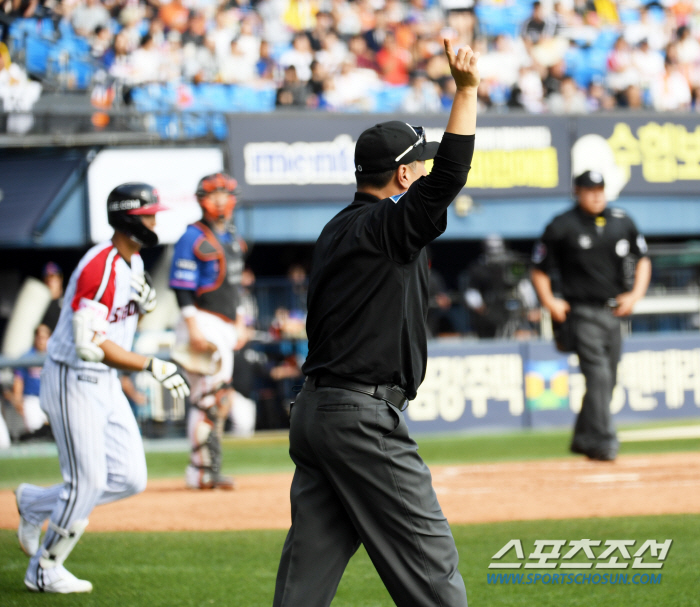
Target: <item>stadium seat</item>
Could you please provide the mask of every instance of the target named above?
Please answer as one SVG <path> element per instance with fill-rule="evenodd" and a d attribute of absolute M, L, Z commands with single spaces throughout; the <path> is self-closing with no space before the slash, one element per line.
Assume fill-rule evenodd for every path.
<path fill-rule="evenodd" d="M 26 49 L 25 63 L 27 71 L 32 74 L 42 75 L 46 74 L 49 56 L 53 46 L 51 42 L 42 38 L 36 37 L 30 37 L 26 39 Z"/>

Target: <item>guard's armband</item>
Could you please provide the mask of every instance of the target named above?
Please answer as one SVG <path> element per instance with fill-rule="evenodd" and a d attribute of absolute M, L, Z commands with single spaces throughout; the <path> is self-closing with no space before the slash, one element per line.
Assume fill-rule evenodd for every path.
<path fill-rule="evenodd" d="M 81 298 L 78 309 L 73 315 L 73 334 L 77 353 L 80 358 L 88 362 L 101 362 L 104 357 L 104 351 L 98 346 L 105 341 L 108 327 L 107 317 L 109 310 L 105 305 L 86 298 Z"/>

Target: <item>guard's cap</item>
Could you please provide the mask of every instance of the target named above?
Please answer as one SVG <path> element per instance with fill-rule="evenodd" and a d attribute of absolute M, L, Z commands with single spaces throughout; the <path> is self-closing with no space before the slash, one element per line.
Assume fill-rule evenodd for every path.
<path fill-rule="evenodd" d="M 426 160 L 434 158 L 439 146 L 439 142 L 426 142 L 425 137 L 425 131 L 423 127 L 412 126 L 407 123 L 399 121 L 390 121 L 379 123 L 363 132 L 358 139 L 355 149 L 355 164 L 356 172 L 364 174 L 384 172 L 397 169 L 402 164 L 409 164 L 417 160 Z"/>
<path fill-rule="evenodd" d="M 588 170 L 575 177 L 574 182 L 573 181 L 575 187 L 594 188 L 604 187 L 605 184 L 603 176 L 600 172 Z"/>

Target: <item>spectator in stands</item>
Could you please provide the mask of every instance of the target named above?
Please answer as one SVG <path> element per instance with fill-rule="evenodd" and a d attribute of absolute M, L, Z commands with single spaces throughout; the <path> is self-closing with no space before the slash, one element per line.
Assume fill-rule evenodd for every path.
<path fill-rule="evenodd" d="M 308 90 L 305 83 L 298 78 L 296 69 L 294 65 L 288 65 L 284 71 L 284 80 L 277 92 L 276 101 L 276 106 L 297 107 L 306 107 L 307 100 L 309 95 Z"/>
<path fill-rule="evenodd" d="M 386 13 L 384 9 L 377 9 L 374 13 L 374 26 L 369 30 L 365 32 L 363 36 L 366 42 L 368 49 L 375 54 L 379 52 L 383 46 L 388 32 Z"/>
<path fill-rule="evenodd" d="M 608 56 L 607 65 L 608 69 L 607 84 L 614 94 L 624 90 L 630 85 L 638 83 L 638 77 L 632 61 L 632 54 L 629 45 L 622 35 L 615 42 L 613 47 Z"/>
<path fill-rule="evenodd" d="M 231 41 L 237 36 L 237 25 L 233 12 L 220 6 L 216 13 L 215 22 L 215 26 L 207 35 L 208 39 L 213 43 L 215 56 L 218 62 L 224 57 L 229 54 Z"/>
<path fill-rule="evenodd" d="M 433 82 L 427 78 L 427 74 L 421 70 L 417 70 L 411 73 L 410 82 L 410 88 L 403 100 L 401 110 L 410 113 L 434 113 L 438 112 L 442 109 L 438 86 Z"/>
<path fill-rule="evenodd" d="M 643 38 L 632 52 L 632 65 L 635 71 L 637 79 L 636 84 L 644 90 L 649 90 L 653 82 L 663 78 L 665 73 L 664 60 L 662 53 L 651 48 L 647 40 Z"/>
<path fill-rule="evenodd" d="M 555 114 L 582 114 L 586 113 L 587 107 L 587 102 L 585 94 L 579 89 L 573 78 L 569 76 L 565 76 L 561 82 L 560 91 L 551 94 L 547 100 L 547 104 L 549 111 Z"/>
<path fill-rule="evenodd" d="M 349 53 L 347 45 L 342 41 L 334 30 L 331 30 L 322 35 L 321 42 L 321 49 L 315 53 L 316 61 L 322 64 L 327 72 L 331 73 L 339 70 L 343 62 L 349 57 Z"/>
<path fill-rule="evenodd" d="M 544 10 L 541 2 L 537 0 L 532 5 L 532 12 L 529 18 L 523 24 L 521 31 L 521 36 L 527 45 L 533 45 L 538 43 L 544 39 L 552 36 L 554 32 L 554 23 L 545 19 Z"/>
<path fill-rule="evenodd" d="M 303 82 L 308 81 L 311 76 L 310 65 L 314 58 L 308 37 L 303 33 L 299 33 L 294 36 L 292 44 L 292 48 L 282 54 L 279 61 L 280 64 L 284 69 L 291 66 L 295 68 L 295 72 L 299 80 Z"/>
<path fill-rule="evenodd" d="M 151 34 L 146 34 L 143 38 L 140 47 L 133 52 L 131 58 L 132 69 L 131 78 L 129 84 L 135 85 L 156 82 L 160 80 L 163 56 L 156 46 Z"/>
<path fill-rule="evenodd" d="M 546 75 L 543 80 L 543 84 L 545 95 L 548 99 L 553 93 L 559 93 L 561 88 L 562 81 L 566 75 L 566 65 L 563 59 L 548 67 L 546 71 Z"/>
<path fill-rule="evenodd" d="M 109 27 L 97 26 L 91 36 L 89 37 L 91 50 L 91 55 L 95 60 L 103 62 L 105 55 L 110 49 L 113 43 L 113 36 Z"/>
<path fill-rule="evenodd" d="M 635 85 L 631 85 L 618 95 L 618 106 L 625 109 L 634 110 L 639 110 L 644 109 L 644 101 L 641 89 Z"/>
<path fill-rule="evenodd" d="M 257 35 L 256 30 L 259 22 L 254 13 L 246 15 L 241 21 L 240 26 L 240 33 L 236 39 L 238 51 L 242 54 L 246 61 L 254 67 L 260 57 L 260 52 L 261 38 Z"/>
<path fill-rule="evenodd" d="M 362 36 L 358 34 L 351 37 L 349 41 L 349 53 L 354 56 L 355 65 L 359 68 L 364 69 L 371 69 L 378 71 L 378 66 L 374 58 L 374 53 L 368 48 L 366 39 Z"/>
<path fill-rule="evenodd" d="M 49 334 L 53 332 L 58 322 L 63 302 L 63 292 L 64 288 L 63 281 L 63 274 L 61 268 L 53 262 L 48 262 L 44 267 L 42 274 L 42 280 L 49 290 L 51 299 L 42 319 L 41 324 L 47 327 Z"/>
<path fill-rule="evenodd" d="M 311 65 L 311 71 L 312 75 L 307 84 L 308 92 L 314 97 L 313 102 L 313 107 L 319 107 L 326 85 L 326 83 L 329 77 L 328 72 L 324 66 L 316 60 Z"/>
<path fill-rule="evenodd" d="M 653 82 L 650 90 L 652 103 L 655 110 L 660 111 L 668 111 L 689 110 L 691 101 L 691 91 L 690 86 L 686 78 L 681 71 L 678 63 L 667 56 L 665 63 L 665 75 L 657 81 Z"/>
<path fill-rule="evenodd" d="M 192 14 L 189 20 L 187 30 L 182 35 L 182 39 L 183 47 L 191 43 L 198 47 L 204 47 L 207 30 L 207 20 L 205 14 L 201 10 Z"/>
<path fill-rule="evenodd" d="M 145 9 L 140 5 L 128 4 L 119 12 L 119 20 L 122 25 L 122 28 L 119 33 L 124 35 L 127 51 L 130 53 L 137 49 L 141 43 L 142 36 L 140 27 L 141 23 L 145 17 Z"/>
<path fill-rule="evenodd" d="M 276 71 L 276 63 L 272 56 L 270 44 L 267 40 L 261 40 L 259 51 L 259 57 L 255 66 L 258 77 L 263 80 L 274 80 L 277 69 Z"/>
<path fill-rule="evenodd" d="M 650 47 L 655 50 L 661 50 L 669 43 L 669 38 L 667 34 L 664 30 L 664 26 L 656 20 L 652 14 L 648 5 L 643 5 L 638 8 L 639 14 L 639 21 L 627 24 L 624 30 L 624 36 L 629 45 L 633 46 L 645 39 L 648 41 Z"/>
<path fill-rule="evenodd" d="M 326 79 L 323 97 L 323 106 L 332 110 L 369 111 L 373 109 L 372 93 L 378 90 L 380 86 L 380 82 L 376 72 L 370 69 L 361 69 L 355 66 L 350 57 L 341 65 L 340 72 Z"/>
<path fill-rule="evenodd" d="M 174 30 L 182 34 L 188 29 L 190 13 L 189 9 L 183 5 L 182 0 L 172 0 L 168 3 L 161 4 L 158 12 L 158 16 L 168 30 Z"/>
<path fill-rule="evenodd" d="M 48 423 L 48 419 L 40 406 L 39 394 L 42 366 L 34 366 L 32 367 L 20 367 L 15 370 L 13 384 L 11 393 L 5 395 L 23 420 L 27 435 L 33 437 L 50 436 L 50 429 Z M 46 353 L 47 345 L 51 332 L 46 325 L 40 324 L 35 331 L 33 346 L 24 356 L 31 356 Z"/>
<path fill-rule="evenodd" d="M 528 66 L 520 69 L 518 80 L 512 90 L 509 103 L 509 107 L 516 109 L 520 108 L 532 113 L 541 113 L 544 109 L 544 89 L 537 70 L 533 67 Z"/>
<path fill-rule="evenodd" d="M 398 46 L 395 35 L 390 30 L 386 34 L 383 45 L 376 55 L 376 60 L 380 70 L 381 79 L 387 83 L 393 85 L 406 85 L 409 81 L 409 71 L 411 63 L 411 57 L 410 52 L 403 48 Z"/>
<path fill-rule="evenodd" d="M 34 123 L 33 116 L 28 113 L 40 97 L 42 86 L 39 82 L 30 81 L 27 72 L 17 64 L 12 62 L 6 45 L 0 41 L 0 100 L 2 104 L 2 111 L 10 114 L 7 118 L 6 131 L 10 133 L 24 134 L 31 129 Z"/>
<path fill-rule="evenodd" d="M 287 277 L 289 286 L 288 297 L 288 306 L 291 314 L 297 317 L 305 317 L 307 312 L 307 301 L 308 279 L 306 270 L 302 264 L 295 263 L 288 268 Z"/>
<path fill-rule="evenodd" d="M 321 50 L 322 46 L 322 40 L 327 33 L 335 28 L 335 24 L 333 16 L 329 11 L 319 11 L 315 17 L 315 25 L 313 29 L 307 33 L 310 41 L 311 47 L 314 52 Z"/>
<path fill-rule="evenodd" d="M 609 94 L 607 90 L 603 85 L 602 80 L 594 78 L 590 84 L 587 93 L 587 108 L 589 112 L 593 112 L 605 110 L 610 110 L 615 108 L 616 102 L 615 98 Z"/>
<path fill-rule="evenodd" d="M 73 11 L 71 17 L 71 22 L 76 34 L 88 38 L 94 33 L 97 27 L 108 28 L 110 27 L 111 18 L 109 13 L 99 0 L 81 0 Z"/>
<path fill-rule="evenodd" d="M 252 82 L 256 77 L 255 63 L 240 47 L 238 39 L 232 39 L 230 46 L 230 53 L 220 58 L 219 63 L 219 74 L 218 81 L 225 83 L 241 83 Z"/>

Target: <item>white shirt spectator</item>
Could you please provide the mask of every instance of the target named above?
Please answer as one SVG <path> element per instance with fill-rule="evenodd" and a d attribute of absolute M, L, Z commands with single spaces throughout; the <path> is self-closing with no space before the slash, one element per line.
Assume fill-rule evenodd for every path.
<path fill-rule="evenodd" d="M 691 100 L 691 91 L 688 82 L 676 65 L 671 65 L 667 67 L 667 73 L 665 77 L 653 82 L 650 88 L 653 106 L 656 111 L 666 111 L 685 110 L 689 108 Z"/>
<path fill-rule="evenodd" d="M 482 79 L 493 82 L 497 82 L 511 88 L 516 82 L 521 68 L 530 64 L 528 55 L 521 42 L 517 42 L 504 35 L 498 35 L 495 41 L 495 51 L 482 54 L 479 60 L 479 71 Z"/>
<path fill-rule="evenodd" d="M 403 100 L 401 107 L 402 110 L 409 113 L 435 113 L 441 111 L 441 103 L 438 86 L 424 76 L 418 76 L 414 78 L 410 88 Z"/>
<path fill-rule="evenodd" d="M 98 25 L 108 29 L 110 25 L 110 15 L 106 8 L 97 0 L 87 0 L 77 6 L 73 12 L 71 18 L 71 22 L 76 32 L 81 35 L 86 36 L 91 36 Z"/>
<path fill-rule="evenodd" d="M 554 114 L 583 114 L 587 112 L 587 101 L 586 96 L 576 85 L 573 79 L 569 78 L 565 78 L 561 84 L 560 92 L 552 93 L 547 100 L 547 104 L 550 112 Z"/>
<path fill-rule="evenodd" d="M 665 73 L 664 62 L 664 58 L 660 52 L 650 48 L 647 43 L 635 49 L 632 53 L 632 65 L 636 72 L 638 79 L 639 87 L 648 89 L 653 82 L 663 78 Z"/>
<path fill-rule="evenodd" d="M 295 66 L 298 79 L 302 82 L 308 81 L 311 76 L 311 72 L 310 65 L 314 58 L 309 41 L 305 34 L 297 34 L 294 39 L 292 48 L 283 53 L 279 61 L 280 65 L 284 68 L 290 66 Z"/>
<path fill-rule="evenodd" d="M 219 79 L 225 83 L 241 83 L 250 82 L 254 80 L 256 76 L 255 63 L 248 58 L 240 49 L 237 41 L 233 40 L 230 46 L 230 53 L 225 57 L 219 61 Z"/>

